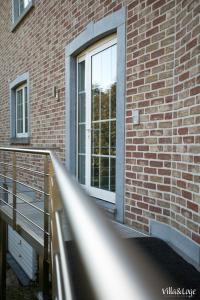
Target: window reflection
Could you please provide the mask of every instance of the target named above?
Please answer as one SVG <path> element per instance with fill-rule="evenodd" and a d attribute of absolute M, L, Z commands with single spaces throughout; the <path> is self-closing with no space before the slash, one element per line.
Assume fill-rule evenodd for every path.
<path fill-rule="evenodd" d="M 91 139 L 92 151 L 91 157 L 92 161 L 91 168 L 91 185 L 106 190 L 115 191 L 115 166 L 116 144 L 116 45 L 114 45 L 96 54 L 92 58 L 92 77 L 91 81 L 92 93 L 92 110 L 91 114 L 92 126 L 92 135 Z"/>
<path fill-rule="evenodd" d="M 85 61 L 83 61 L 78 64 L 78 179 L 81 184 L 85 184 L 85 158 L 86 148 L 85 139 L 86 129 L 86 125 L 85 120 L 86 122 L 85 99 Z"/>
<path fill-rule="evenodd" d="M 23 91 L 22 89 L 18 91 L 17 92 L 17 103 L 16 101 L 17 105 L 17 133 L 23 133 L 23 93 L 22 95 Z"/>

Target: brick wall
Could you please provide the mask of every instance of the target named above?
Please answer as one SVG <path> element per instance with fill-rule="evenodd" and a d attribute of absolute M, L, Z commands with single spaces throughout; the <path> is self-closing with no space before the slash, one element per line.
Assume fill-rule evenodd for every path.
<path fill-rule="evenodd" d="M 125 1 L 121 0 L 75 1 L 35 0 L 35 6 L 20 24 L 13 33 L 10 31 L 11 1 L 2 0 L 0 8 L 0 36 L 1 40 L 0 51 L 0 141 L 1 145 L 9 145 L 10 122 L 9 115 L 9 82 L 25 72 L 30 72 L 31 147 L 59 148 L 61 152 L 61 157 L 64 158 L 64 116 L 65 112 L 64 97 L 65 92 L 64 79 L 65 64 L 64 59 L 64 47 L 83 30 L 89 22 L 97 20 L 127 5 L 127 24 L 126 117 L 126 141 L 125 200 L 125 222 L 141 230 L 149 231 L 149 224 L 151 219 L 169 224 L 200 244 L 199 190 L 200 184 L 200 158 L 199 153 L 200 147 L 199 128 L 200 117 L 199 88 L 199 29 L 198 0 L 179 1 L 155 0 Z M 132 125 L 131 111 L 137 107 L 141 113 L 141 125 Z M 57 86 L 60 94 L 58 102 L 52 95 L 52 86 Z"/>
<path fill-rule="evenodd" d="M 200 50 L 199 45 L 200 37 L 199 10 L 198 1 L 149 1 L 132 2 L 128 7 L 127 34 L 127 90 L 126 113 L 126 199 L 125 214 L 127 223 L 148 232 L 150 219 L 169 224 L 200 244 L 200 220 L 199 216 L 200 208 L 199 190 L 200 186 L 200 141 L 199 136 L 200 132 L 199 117 L 200 112 L 199 59 Z M 141 124 L 132 126 L 132 109 L 139 109 L 141 113 Z"/>

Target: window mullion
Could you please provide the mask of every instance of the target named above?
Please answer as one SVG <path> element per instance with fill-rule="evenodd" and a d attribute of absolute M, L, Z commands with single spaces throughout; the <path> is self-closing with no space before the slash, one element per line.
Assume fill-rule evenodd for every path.
<path fill-rule="evenodd" d="M 22 116 L 23 124 L 23 130 L 22 131 L 24 135 L 25 133 L 25 87 L 23 87 L 22 92 L 22 98 L 23 112 Z"/>
<path fill-rule="evenodd" d="M 86 174 L 85 175 L 86 181 L 86 185 L 89 186 L 91 185 L 91 57 L 88 53 L 86 56 L 85 63 L 85 79 L 86 99 L 86 124 L 86 166 L 85 170 Z"/>
<path fill-rule="evenodd" d="M 18 115 L 18 100 L 17 91 L 15 91 L 15 108 L 16 114 L 15 112 L 16 116 L 15 120 L 16 126 L 16 131 L 15 129 L 16 133 L 15 133 L 17 137 L 18 131 L 18 126 L 17 128 L 18 123 L 17 125 Z"/>

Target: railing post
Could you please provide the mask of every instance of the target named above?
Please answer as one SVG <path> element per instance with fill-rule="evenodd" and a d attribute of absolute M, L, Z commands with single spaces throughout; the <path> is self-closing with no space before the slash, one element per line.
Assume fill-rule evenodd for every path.
<path fill-rule="evenodd" d="M 56 270 L 55 266 L 54 253 L 57 252 L 58 252 L 58 245 L 57 236 L 55 230 L 55 214 L 54 199 L 55 193 L 54 182 L 54 178 L 52 162 L 50 162 L 49 169 L 49 181 L 50 201 L 50 213 L 51 219 L 50 217 L 51 223 L 51 258 L 52 266 L 51 264 L 52 272 L 52 299 L 57 299 L 57 294 L 56 289 L 57 291 L 56 284 Z"/>
<path fill-rule="evenodd" d="M 42 291 L 42 298 L 45 299 L 49 299 L 50 284 L 49 279 L 49 250 L 49 239 L 48 234 L 50 226 L 49 225 L 49 215 L 48 217 L 49 211 L 49 178 L 48 180 L 49 173 L 49 157 L 47 153 L 44 157 L 44 242 L 43 255 L 39 257 L 39 275 L 40 287 Z"/>
<path fill-rule="evenodd" d="M 7 226 L 5 222 L 0 215 L 0 300 L 5 300 L 6 298 L 6 259 L 7 241 Z"/>
<path fill-rule="evenodd" d="M 13 169 L 12 180 L 13 178 L 12 186 L 13 202 L 13 229 L 16 230 L 16 199 L 17 191 L 16 180 L 17 176 L 16 169 L 16 152 L 13 152 L 12 161 L 13 165 Z"/>
<path fill-rule="evenodd" d="M 6 177 L 4 177 L 3 187 L 4 189 L 3 196 L 4 194 L 3 199 L 5 202 L 8 202 L 8 192 L 5 192 L 8 190 L 8 186 L 6 181 Z M 6 167 L 4 164 L 4 168 L 3 175 L 6 176 Z M 5 163 L 5 152 L 3 155 L 3 160 Z"/>

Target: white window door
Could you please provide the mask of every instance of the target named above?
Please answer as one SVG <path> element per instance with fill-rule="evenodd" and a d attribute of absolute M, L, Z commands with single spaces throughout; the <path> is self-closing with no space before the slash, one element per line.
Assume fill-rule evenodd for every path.
<path fill-rule="evenodd" d="M 77 63 L 77 99 L 77 172 L 77 176 L 80 183 L 85 186 L 90 195 L 110 202 L 115 202 L 116 156 L 116 96 L 117 56 L 117 50 L 116 39 L 112 39 L 88 50 L 78 58 Z"/>
<path fill-rule="evenodd" d="M 28 108 L 27 89 L 27 85 L 25 85 L 18 87 L 16 90 L 16 136 L 19 137 L 24 137 L 28 136 Z"/>

